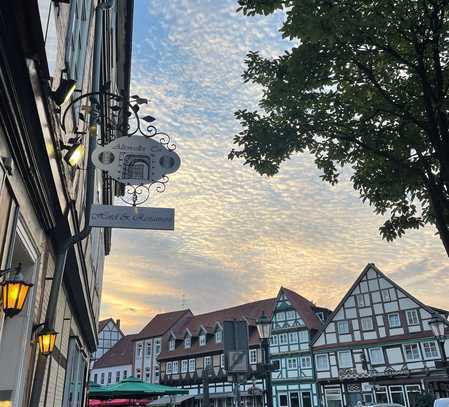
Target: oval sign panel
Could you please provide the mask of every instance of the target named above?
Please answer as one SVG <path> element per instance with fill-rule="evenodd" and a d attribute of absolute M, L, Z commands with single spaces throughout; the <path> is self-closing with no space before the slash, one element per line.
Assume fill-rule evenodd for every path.
<path fill-rule="evenodd" d="M 148 184 L 159 181 L 163 176 L 177 171 L 180 166 L 180 159 L 177 153 L 168 149 L 158 141 L 148 138 L 140 136 L 133 136 L 129 137 L 120 137 L 104 146 L 97 146 L 92 155 L 92 161 L 97 168 L 107 172 L 109 176 L 118 181 L 130 185 Z"/>

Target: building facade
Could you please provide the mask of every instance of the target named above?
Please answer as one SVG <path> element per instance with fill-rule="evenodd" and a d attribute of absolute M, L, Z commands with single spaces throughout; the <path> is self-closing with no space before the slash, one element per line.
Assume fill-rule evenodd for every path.
<path fill-rule="evenodd" d="M 97 360 L 90 374 L 90 380 L 95 383 L 101 385 L 105 385 L 117 383 L 124 379 L 132 375 L 133 371 L 132 367 L 133 359 L 133 342 L 134 335 L 128 335 L 123 337 L 102 356 Z"/>
<path fill-rule="evenodd" d="M 158 358 L 161 352 L 162 346 L 162 338 L 170 329 L 174 329 L 181 324 L 192 315 L 190 310 L 182 310 L 180 311 L 170 312 L 156 315 L 139 333 L 134 336 L 133 341 L 133 375 L 138 378 L 150 383 L 159 383 L 160 375 L 160 368 Z"/>
<path fill-rule="evenodd" d="M 122 339 L 124 335 L 120 328 L 120 321 L 118 318 L 115 322 L 112 318 L 110 318 L 103 320 L 99 321 L 98 328 L 98 343 L 96 351 L 92 354 L 91 361 L 91 366 L 93 367 L 96 361 L 99 359 Z"/>
<path fill-rule="evenodd" d="M 61 124 L 62 115 L 72 99 L 58 101 L 58 88 L 69 80 L 76 80 L 77 95 L 96 90 L 109 80 L 111 92 L 129 93 L 129 76 L 131 51 L 132 1 L 118 0 L 111 2 L 92 0 L 76 0 L 68 2 L 18 0 L 0 3 L 0 270 L 14 269 L 20 264 L 24 281 L 32 284 L 22 311 L 13 317 L 7 317 L 0 310 L 0 404 L 11 406 L 82 406 L 85 399 L 85 385 L 89 363 L 89 355 L 95 351 L 104 259 L 111 246 L 110 231 L 98 228 L 88 233 L 86 209 L 88 202 L 88 185 L 92 185 L 93 202 L 108 204 L 112 201 L 113 183 L 100 172 L 91 173 L 86 159 L 78 167 L 68 163 L 68 149 L 78 143 L 88 147 L 89 134 L 100 143 L 109 138 L 101 123 L 94 127 L 82 120 L 83 114 L 89 121 L 89 113 L 80 102 L 69 109 L 64 133 Z M 36 338 L 43 326 L 58 331 L 54 351 L 46 357 L 39 353 Z M 15 271 L 1 273 L 0 280 L 14 278 Z M 87 237 L 82 239 L 71 241 L 76 236 Z"/>
<path fill-rule="evenodd" d="M 275 307 L 272 316 L 272 334 L 270 340 L 270 351 L 271 361 L 279 363 L 279 370 L 272 373 L 273 391 L 273 405 L 277 407 L 310 407 L 318 405 L 318 394 L 316 385 L 311 342 L 314 336 L 320 329 L 324 321 L 331 312 L 324 308 L 317 307 L 305 298 L 294 292 L 285 288 L 281 288 L 276 300 Z"/>
<path fill-rule="evenodd" d="M 447 396 L 449 388 L 447 371 L 435 368 L 435 361 L 442 359 L 438 344 L 434 338 L 429 323 L 430 318 L 436 314 L 447 320 L 448 312 L 425 305 L 404 290 L 386 276 L 373 264 L 368 264 L 362 273 L 342 300 L 315 338 L 312 345 L 315 361 L 317 383 L 319 387 L 322 406 L 331 407 L 356 406 L 361 403 L 367 405 L 375 403 L 396 403 L 409 407 L 413 407 L 416 395 L 423 391 L 431 391 L 438 397 Z M 446 339 L 445 348 L 449 352 L 449 343 Z"/>

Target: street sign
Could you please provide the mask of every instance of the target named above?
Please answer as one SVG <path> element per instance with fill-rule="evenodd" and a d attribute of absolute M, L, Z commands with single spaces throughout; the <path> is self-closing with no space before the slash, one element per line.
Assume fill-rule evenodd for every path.
<path fill-rule="evenodd" d="M 141 229 L 164 230 L 174 230 L 174 209 L 168 208 L 159 208 L 137 207 L 124 206 L 102 205 L 92 205 L 89 223 L 90 227 L 105 227 L 129 229 Z"/>
<path fill-rule="evenodd" d="M 248 371 L 248 352 L 246 351 L 229 351 L 228 354 L 228 364 L 229 368 L 228 371 L 232 373 L 244 373 Z"/>
<path fill-rule="evenodd" d="M 223 321 L 223 327 L 224 331 L 223 336 L 225 359 L 225 367 L 228 373 L 243 373 L 248 371 L 248 327 L 246 321 Z"/>
<path fill-rule="evenodd" d="M 150 184 L 162 179 L 164 175 L 174 173 L 180 166 L 180 159 L 177 153 L 169 149 L 159 142 L 153 139 L 140 136 L 133 136 L 129 137 L 120 137 L 103 146 L 98 145 L 92 153 L 92 161 L 97 168 L 107 172 L 114 179 L 126 185 L 135 185 Z"/>

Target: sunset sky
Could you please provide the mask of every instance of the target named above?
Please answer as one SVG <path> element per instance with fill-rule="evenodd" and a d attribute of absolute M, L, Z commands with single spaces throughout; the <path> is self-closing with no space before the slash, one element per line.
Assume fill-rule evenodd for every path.
<path fill-rule="evenodd" d="M 179 309 L 186 305 L 196 314 L 251 301 L 275 296 L 282 285 L 294 290 L 321 306 L 334 308 L 367 263 L 372 262 L 401 286 L 427 304 L 449 309 L 449 263 L 433 227 L 410 233 L 395 243 L 384 242 L 377 233 L 383 217 L 375 215 L 369 205 L 362 204 L 348 179 L 349 169 L 344 180 L 334 187 L 321 181 L 311 156 L 300 154 L 284 164 L 279 175 L 269 179 L 260 176 L 240 162 L 227 160 L 234 134 L 240 129 L 232 113 L 239 108 L 255 108 L 261 90 L 242 82 L 243 60 L 248 50 L 260 50 L 265 56 L 275 56 L 292 46 L 278 32 L 283 17 L 281 13 L 268 17 L 245 17 L 236 13 L 236 0 L 135 0 L 135 11 L 133 41 L 132 92 L 151 100 L 147 112 L 157 118 L 156 126 L 174 137 L 182 162 L 180 170 L 171 176 L 166 192 L 154 195 L 149 206 L 176 208 L 175 231 L 114 231 L 112 250 L 106 261 L 102 297 L 102 317 L 120 318 L 124 332 L 137 332 L 157 313 Z"/>

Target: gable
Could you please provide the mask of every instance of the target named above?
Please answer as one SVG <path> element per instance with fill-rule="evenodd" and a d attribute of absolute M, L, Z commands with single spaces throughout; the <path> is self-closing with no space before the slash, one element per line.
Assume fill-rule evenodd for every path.
<path fill-rule="evenodd" d="M 340 303 L 314 341 L 314 346 L 332 345 L 377 340 L 384 338 L 413 336 L 431 330 L 427 322 L 431 317 L 431 310 L 396 284 L 372 264 L 369 264 L 362 273 Z"/>
<path fill-rule="evenodd" d="M 277 298 L 275 306 L 272 317 L 273 329 L 286 329 L 294 327 L 306 326 L 305 325 L 304 321 L 295 309 L 283 291 L 281 291 Z"/>

